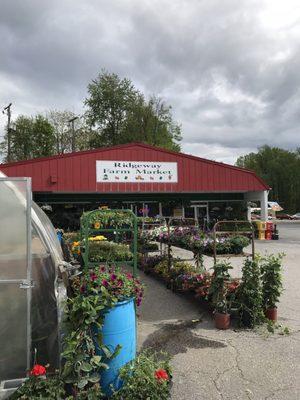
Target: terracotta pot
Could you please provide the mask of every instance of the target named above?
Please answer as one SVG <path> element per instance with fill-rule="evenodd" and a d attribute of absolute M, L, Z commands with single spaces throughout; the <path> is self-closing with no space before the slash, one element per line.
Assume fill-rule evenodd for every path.
<path fill-rule="evenodd" d="M 215 327 L 218 329 L 225 330 L 229 328 L 230 324 L 230 314 L 218 313 L 217 311 L 215 314 Z"/>
<path fill-rule="evenodd" d="M 267 318 L 272 321 L 276 322 L 277 320 L 277 307 L 273 307 L 275 308 L 270 308 L 266 310 L 265 309 L 265 314 L 266 318 Z"/>

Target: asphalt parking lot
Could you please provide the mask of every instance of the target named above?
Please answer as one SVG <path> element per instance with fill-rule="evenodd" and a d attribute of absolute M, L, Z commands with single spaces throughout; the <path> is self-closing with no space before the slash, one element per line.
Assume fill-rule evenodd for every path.
<path fill-rule="evenodd" d="M 175 294 L 165 288 L 162 284 L 143 274 L 141 276 L 147 286 L 147 290 L 144 303 L 140 311 L 139 324 L 139 348 L 150 347 L 170 353 L 174 376 L 174 382 L 172 390 L 172 399 L 235 400 L 300 400 L 300 394 L 300 265 L 300 222 L 296 221 L 280 222 L 278 224 L 280 241 L 255 241 L 256 253 L 273 253 L 284 252 L 284 291 L 278 308 L 279 322 L 283 327 L 288 327 L 290 334 L 283 335 L 283 329 L 279 329 L 273 334 L 269 334 L 265 328 L 250 330 L 231 329 L 227 331 L 219 331 L 215 329 L 211 316 L 194 301 Z M 242 259 L 233 259 L 235 276 L 240 274 Z M 212 259 L 206 258 L 205 263 L 208 267 L 212 265 Z"/>

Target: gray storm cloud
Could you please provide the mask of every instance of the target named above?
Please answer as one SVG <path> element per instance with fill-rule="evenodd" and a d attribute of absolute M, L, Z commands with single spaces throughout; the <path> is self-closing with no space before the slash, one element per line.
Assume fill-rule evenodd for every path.
<path fill-rule="evenodd" d="M 13 111 L 15 116 L 20 113 L 33 114 L 52 108 L 81 112 L 87 85 L 103 68 L 131 79 L 135 85 L 149 95 L 154 93 L 162 97 L 173 106 L 174 115 L 183 127 L 183 149 L 191 153 L 231 162 L 239 155 L 266 143 L 293 149 L 298 146 L 300 114 L 300 10 L 288 1 L 277 10 L 279 2 L 239 0 L 217 1 L 154 1 L 122 0 L 111 2 L 98 0 L 80 1 L 62 0 L 42 1 L 34 0 L 20 1 L 2 0 L 0 16 L 0 106 L 13 101 Z M 281 23 L 287 13 L 286 24 Z M 4 121 L 3 116 L 1 122 L 2 132 Z"/>

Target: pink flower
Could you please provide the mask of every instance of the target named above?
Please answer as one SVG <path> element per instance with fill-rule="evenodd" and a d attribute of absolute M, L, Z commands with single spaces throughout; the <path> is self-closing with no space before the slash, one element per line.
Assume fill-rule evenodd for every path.
<path fill-rule="evenodd" d="M 90 275 L 90 279 L 93 281 L 95 281 L 97 279 L 97 275 L 95 273 L 91 273 Z"/>
<path fill-rule="evenodd" d="M 100 272 L 105 272 L 106 270 L 107 269 L 103 266 L 101 267 L 100 268 Z"/>
<path fill-rule="evenodd" d="M 108 286 L 108 281 L 105 279 L 102 280 L 102 285 L 106 287 Z"/>

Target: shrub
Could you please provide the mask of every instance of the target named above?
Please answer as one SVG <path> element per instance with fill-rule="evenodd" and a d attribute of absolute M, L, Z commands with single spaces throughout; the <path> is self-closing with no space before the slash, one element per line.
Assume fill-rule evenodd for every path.
<path fill-rule="evenodd" d="M 260 323 L 264 320 L 264 316 L 262 306 L 262 290 L 260 278 L 260 270 L 258 260 L 254 260 L 246 259 L 242 269 L 242 280 L 237 293 L 237 301 L 239 305 L 240 323 L 243 326 L 252 328 L 256 325 Z"/>
<path fill-rule="evenodd" d="M 121 369 L 120 376 L 124 383 L 122 388 L 112 396 L 112 400 L 144 400 L 148 399 L 155 400 L 165 400 L 169 399 L 170 393 L 170 389 L 171 371 L 168 359 L 161 353 L 155 353 L 151 354 L 148 350 L 138 355 L 135 360 L 131 362 Z"/>
<path fill-rule="evenodd" d="M 276 255 L 278 256 L 272 255 L 265 257 L 262 261 L 263 263 L 261 267 L 262 293 L 262 298 L 263 306 L 265 310 L 269 308 L 274 308 L 278 302 L 283 289 L 282 284 L 282 262 L 283 254 Z"/>

